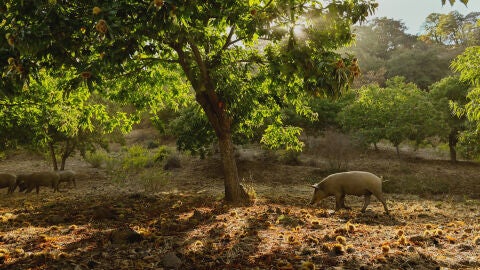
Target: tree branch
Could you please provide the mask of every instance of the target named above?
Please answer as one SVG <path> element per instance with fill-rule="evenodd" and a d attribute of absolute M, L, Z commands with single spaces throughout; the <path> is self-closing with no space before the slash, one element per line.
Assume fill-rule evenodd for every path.
<path fill-rule="evenodd" d="M 230 31 L 224 45 L 222 47 L 220 51 L 223 51 L 227 49 L 231 44 L 231 39 L 235 31 L 236 25 L 233 25 L 230 29 Z"/>
<path fill-rule="evenodd" d="M 200 72 L 201 76 L 205 83 L 210 81 L 209 79 L 208 70 L 206 65 L 202 58 L 199 48 L 191 41 L 189 40 L 188 42 L 192 51 L 196 62 L 197 62 Z"/>

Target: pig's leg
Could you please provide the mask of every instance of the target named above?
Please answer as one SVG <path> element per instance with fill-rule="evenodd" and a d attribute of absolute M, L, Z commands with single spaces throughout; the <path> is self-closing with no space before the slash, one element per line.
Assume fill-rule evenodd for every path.
<path fill-rule="evenodd" d="M 366 209 L 370 202 L 370 200 L 371 194 L 365 194 L 364 206 L 363 207 L 361 210 L 361 212 L 365 212 Z"/>
<path fill-rule="evenodd" d="M 345 194 L 342 194 L 341 199 L 341 207 L 345 209 L 351 209 L 351 207 L 349 207 L 345 206 Z"/>
<path fill-rule="evenodd" d="M 336 194 L 335 196 L 336 200 L 336 204 L 335 211 L 337 211 L 341 208 L 343 207 L 344 201 L 343 203 L 344 197 L 346 195 L 342 194 Z"/>
<path fill-rule="evenodd" d="M 383 204 L 384 208 L 386 214 L 389 215 L 389 211 L 387 207 L 386 201 L 382 194 L 375 194 L 375 197 Z"/>

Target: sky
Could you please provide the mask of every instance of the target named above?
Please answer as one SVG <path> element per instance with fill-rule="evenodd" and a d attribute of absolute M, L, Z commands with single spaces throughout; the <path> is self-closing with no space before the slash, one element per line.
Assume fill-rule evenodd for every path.
<path fill-rule="evenodd" d="M 432 13 L 448 13 L 454 10 L 458 10 L 461 14 L 465 15 L 471 12 L 480 12 L 480 0 L 470 0 L 466 8 L 459 0 L 451 7 L 447 0 L 446 6 L 442 6 L 441 0 L 376 0 L 379 5 L 373 17 L 383 17 L 392 18 L 396 20 L 401 20 L 406 26 L 408 28 L 406 32 L 412 34 L 417 34 L 421 32 L 421 27 L 428 15 Z"/>

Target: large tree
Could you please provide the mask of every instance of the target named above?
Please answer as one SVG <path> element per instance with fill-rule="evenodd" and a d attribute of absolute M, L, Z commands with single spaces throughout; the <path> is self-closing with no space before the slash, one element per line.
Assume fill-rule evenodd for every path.
<path fill-rule="evenodd" d="M 265 114 L 277 107 L 290 103 L 296 104 L 299 112 L 308 114 L 300 99 L 306 93 L 321 95 L 338 95 L 358 72 L 356 63 L 347 58 L 343 59 L 332 51 L 352 40 L 349 26 L 365 19 L 377 5 L 371 1 L 326 1 L 289 0 L 209 1 L 164 0 L 144 1 L 116 0 L 99 1 L 35 0 L 19 1 L 9 0 L 2 3 L 5 19 L 0 30 L 6 38 L 0 48 L 0 61 L 4 66 L 5 74 L 1 84 L 5 94 L 14 94 L 27 83 L 28 73 L 35 73 L 39 67 L 45 67 L 54 73 L 59 66 L 69 66 L 75 68 L 78 76 L 71 84 L 85 83 L 93 88 L 105 77 L 113 74 L 120 78 L 134 78 L 156 64 L 174 64 L 172 68 L 179 68 L 191 86 L 192 93 L 218 139 L 225 176 L 225 199 L 231 202 L 245 201 L 247 197 L 240 184 L 233 152 L 232 132 L 235 127 L 246 129 L 255 123 L 248 121 L 240 122 L 243 116 L 253 116 L 252 110 L 259 106 Z M 279 145 L 279 133 L 289 138 L 298 133 L 298 129 L 284 126 L 280 118 L 270 114 L 274 120 L 267 125 L 263 139 L 265 143 Z M 9 69 L 8 57 L 15 58 L 16 70 Z M 163 91 L 163 87 L 159 85 L 151 91 Z M 242 112 L 238 117 L 234 112 Z"/>

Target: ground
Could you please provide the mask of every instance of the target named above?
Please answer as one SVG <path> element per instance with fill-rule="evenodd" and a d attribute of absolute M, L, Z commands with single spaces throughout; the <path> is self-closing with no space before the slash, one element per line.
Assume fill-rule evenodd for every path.
<path fill-rule="evenodd" d="M 136 180 L 120 181 L 101 168 L 94 168 L 79 158 L 75 158 L 66 165 L 78 172 L 77 188 L 67 187 L 63 182 L 59 193 L 53 193 L 51 188 L 42 187 L 38 195 L 33 192 L 29 194 L 0 195 L 0 269 L 306 269 L 476 269 L 480 268 L 480 214 L 478 164 L 463 162 L 455 164 L 442 160 L 429 160 L 413 156 L 405 156 L 399 159 L 391 152 L 366 152 L 350 160 L 349 169 L 371 171 L 385 178 L 384 189 L 391 215 L 385 215 L 381 204 L 375 198 L 365 213 L 360 213 L 362 198 L 347 196 L 347 204 L 353 208 L 333 213 L 334 201 L 330 198 L 315 206 L 307 205 L 313 191 L 308 185 L 329 174 L 322 161 L 311 162 L 315 155 L 304 156 L 300 165 L 289 165 L 271 160 L 247 149 L 239 149 L 239 175 L 256 191 L 256 200 L 252 205 L 239 207 L 225 204 L 222 200 L 223 183 L 217 155 L 203 160 L 182 156 L 182 167 L 169 172 L 167 183 L 158 189 L 145 191 L 145 185 Z M 20 153 L 0 162 L 0 170 L 17 173 L 49 169 L 48 164 L 39 157 Z"/>

